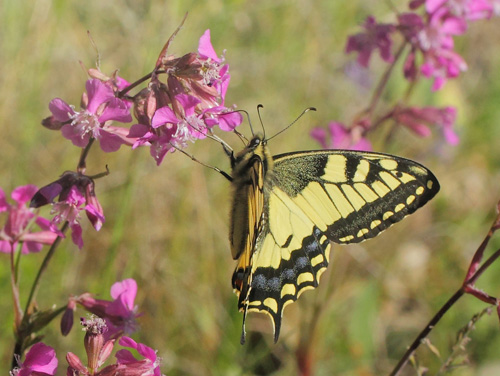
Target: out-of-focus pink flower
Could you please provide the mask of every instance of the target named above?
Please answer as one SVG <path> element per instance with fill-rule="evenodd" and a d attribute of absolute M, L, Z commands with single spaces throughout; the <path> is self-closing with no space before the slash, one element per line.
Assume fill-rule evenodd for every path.
<path fill-rule="evenodd" d="M 26 185 L 15 188 L 10 197 L 17 203 L 12 205 L 7 202 L 4 191 L 0 188 L 0 212 L 7 212 L 8 216 L 5 225 L 0 230 L 0 252 L 9 253 L 16 249 L 17 245 L 22 241 L 22 254 L 39 252 L 44 244 L 51 245 L 57 237 L 63 235 L 57 230 L 51 230 L 50 222 L 46 219 L 36 215 L 33 210 L 26 206 L 37 190 L 37 187 L 33 185 Z M 34 232 L 30 232 L 31 225 L 35 224 L 43 231 Z"/>
<path fill-rule="evenodd" d="M 471 21 L 489 18 L 493 15 L 494 9 L 494 5 L 491 1 L 485 0 L 426 0 L 425 3 L 426 10 L 430 15 L 440 9 L 444 9 L 449 13 L 457 17 L 460 17 L 466 20 L 471 20 Z"/>
<path fill-rule="evenodd" d="M 364 151 L 369 151 L 372 149 L 371 144 L 363 135 L 364 128 L 358 125 L 348 129 L 344 124 L 337 122 L 330 122 L 328 126 L 328 130 L 320 127 L 314 128 L 311 132 L 311 137 L 319 142 L 324 149 L 344 149 Z"/>
<path fill-rule="evenodd" d="M 47 119 L 43 123 L 51 123 L 58 122 L 62 124 L 61 131 L 64 137 L 72 141 L 73 144 L 79 147 L 85 147 L 91 138 L 97 139 L 103 151 L 110 152 L 118 150 L 122 144 L 132 145 L 135 140 L 131 139 L 127 136 L 130 130 L 110 125 L 112 121 L 116 121 L 128 123 L 132 120 L 130 112 L 130 105 L 124 101 L 115 97 L 113 88 L 97 79 L 87 80 L 86 87 L 87 92 L 83 96 L 84 108 L 80 111 L 75 111 L 74 107 L 68 104 L 60 98 L 53 99 L 49 104 L 49 108 L 53 116 L 53 120 Z"/>
<path fill-rule="evenodd" d="M 57 361 L 55 350 L 51 347 L 39 342 L 32 346 L 27 353 L 24 362 L 19 362 L 19 367 L 13 369 L 10 373 L 11 376 L 52 376 L 56 374 L 58 365 L 58 359 Z"/>
<path fill-rule="evenodd" d="M 439 128 L 443 135 L 446 142 L 452 145 L 458 145 L 459 139 L 453 128 L 456 118 L 456 109 L 453 107 L 438 108 L 432 107 L 424 107 L 420 108 L 414 107 L 405 107 L 396 110 L 393 116 L 394 120 L 401 124 L 406 126 L 419 136 L 426 137 L 432 133 L 428 126 L 433 126 Z"/>
<path fill-rule="evenodd" d="M 41 188 L 32 198 L 30 206 L 36 208 L 48 204 L 52 204 L 53 206 L 51 213 L 56 214 L 52 221 L 52 228 L 61 223 L 67 220 L 72 230 L 72 241 L 81 249 L 83 246 L 82 231 L 80 223 L 80 211 L 85 210 L 87 217 L 97 231 L 101 229 L 102 225 L 105 220 L 102 207 L 97 199 L 94 188 L 94 183 L 93 179 L 80 173 L 68 171 L 62 174 L 59 179 Z M 58 195 L 59 197 L 58 202 L 53 202 Z"/>
<path fill-rule="evenodd" d="M 395 31 L 395 26 L 391 24 L 378 24 L 373 16 L 368 16 L 363 26 L 366 32 L 356 34 L 349 37 L 345 49 L 345 53 L 358 52 L 358 63 L 364 67 L 368 67 L 371 55 L 374 51 L 378 49 L 382 59 L 387 62 L 392 62 L 393 58 L 391 48 L 392 46 L 391 33 Z"/>
<path fill-rule="evenodd" d="M 73 299 L 88 311 L 104 319 L 108 329 L 104 336 L 108 339 L 115 339 L 124 334 L 130 334 L 137 330 L 138 326 L 136 318 L 140 316 L 138 312 L 138 308 L 134 303 L 137 291 L 137 282 L 133 279 L 126 279 L 120 282 L 116 282 L 111 288 L 111 295 L 114 300 L 110 301 L 106 300 L 96 299 L 89 293 L 83 294 Z"/>
<path fill-rule="evenodd" d="M 121 367 L 132 373 L 126 373 L 132 375 L 148 375 L 161 376 L 160 365 L 160 358 L 157 357 L 157 352 L 148 346 L 136 342 L 132 339 L 128 337 L 122 337 L 119 341 L 119 345 L 135 349 L 144 359 L 136 359 L 130 351 L 124 349 L 120 350 L 116 353 L 116 357 Z"/>

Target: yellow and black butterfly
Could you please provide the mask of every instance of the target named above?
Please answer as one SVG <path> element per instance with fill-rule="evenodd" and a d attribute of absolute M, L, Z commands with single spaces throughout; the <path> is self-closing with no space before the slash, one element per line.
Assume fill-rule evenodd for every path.
<path fill-rule="evenodd" d="M 241 152 L 236 155 L 227 151 L 230 157 L 232 170 L 231 176 L 223 173 L 232 183 L 234 192 L 231 212 L 230 241 L 232 256 L 238 260 L 232 279 L 232 285 L 238 297 L 238 309 L 244 313 L 241 343 L 245 342 L 245 321 L 247 312 L 262 312 L 268 314 L 273 322 L 275 343 L 279 338 L 283 309 L 290 303 L 295 302 L 303 291 L 317 287 L 321 274 L 327 269 L 332 242 L 343 244 L 360 242 L 373 237 L 415 211 L 433 198 L 439 190 L 439 184 L 433 173 L 418 163 L 404 158 L 380 153 L 343 150 L 326 150 L 294 152 L 272 156 L 267 147 L 267 140 L 261 135 L 255 135 Z"/>

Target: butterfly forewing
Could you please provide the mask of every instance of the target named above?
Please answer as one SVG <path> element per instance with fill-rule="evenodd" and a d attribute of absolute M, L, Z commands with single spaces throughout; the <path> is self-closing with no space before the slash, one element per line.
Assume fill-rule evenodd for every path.
<path fill-rule="evenodd" d="M 422 206 L 438 192 L 439 184 L 431 172 L 421 165 L 413 161 L 385 154 L 353 151 L 312 151 L 283 154 L 271 158 L 264 143 L 258 141 L 258 147 L 248 148 L 238 155 L 233 171 L 233 182 L 236 194 L 233 205 L 231 239 L 233 255 L 240 258 L 233 276 L 233 286 L 239 297 L 238 308 L 246 314 L 247 310 L 268 313 L 272 319 L 276 341 L 279 335 L 283 310 L 286 305 L 296 300 L 303 291 L 317 286 L 321 275 L 328 265 L 331 246 L 330 241 L 341 243 L 359 242 L 374 236 Z M 247 220 L 237 219 L 241 215 L 246 215 Z M 235 239 L 239 241 L 239 246 L 234 246 Z"/>
<path fill-rule="evenodd" d="M 290 153 L 274 157 L 275 163 L 273 178 L 273 190 L 282 191 L 315 222 L 321 231 L 325 232 L 329 239 L 338 243 L 358 242 L 371 238 L 416 210 L 430 200 L 439 190 L 439 183 L 432 173 L 420 164 L 410 160 L 385 154 L 350 151 L 309 151 L 311 152 Z"/>

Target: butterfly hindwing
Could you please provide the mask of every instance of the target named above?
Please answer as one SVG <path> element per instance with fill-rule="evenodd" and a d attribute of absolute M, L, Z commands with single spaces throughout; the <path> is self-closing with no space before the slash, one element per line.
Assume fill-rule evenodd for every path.
<path fill-rule="evenodd" d="M 243 313 L 254 311 L 266 313 L 272 318 L 276 342 L 280 332 L 282 313 L 286 305 L 296 300 L 304 290 L 317 287 L 321 275 L 328 265 L 332 241 L 338 243 L 359 242 L 374 236 L 413 212 L 430 200 L 439 191 L 439 184 L 431 172 L 419 164 L 410 160 L 380 153 L 335 150 L 298 152 L 279 155 L 271 158 L 264 142 L 256 136 L 247 148 L 236 157 L 233 169 L 233 184 L 235 188 L 235 200 L 233 204 L 231 238 L 233 255 L 239 259 L 233 278 L 233 287 L 239 296 L 238 307 Z M 243 214 L 247 215 L 247 222 L 236 219 Z M 244 239 L 240 245 L 233 244 L 234 239 Z M 242 228 L 237 223 L 246 223 Z M 254 140 L 259 141 L 252 147 Z"/>

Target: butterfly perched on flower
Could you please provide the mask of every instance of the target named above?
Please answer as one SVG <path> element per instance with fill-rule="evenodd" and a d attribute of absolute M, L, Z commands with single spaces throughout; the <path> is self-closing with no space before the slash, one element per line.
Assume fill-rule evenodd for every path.
<path fill-rule="evenodd" d="M 284 307 L 297 300 L 303 291 L 317 287 L 321 275 L 328 267 L 331 242 L 342 244 L 356 243 L 373 237 L 421 207 L 434 197 L 439 190 L 439 184 L 433 173 L 418 163 L 404 158 L 380 153 L 345 150 L 324 150 L 292 152 L 274 156 L 270 154 L 265 136 L 257 134 L 251 139 L 243 150 L 235 155 L 230 151 L 226 150 L 231 160 L 232 174 L 222 173 L 232 182 L 233 194 L 229 240 L 233 258 L 238 262 L 232 278 L 232 285 L 238 297 L 238 309 L 244 313 L 241 343 L 245 342 L 245 321 L 247 312 L 263 312 L 271 317 L 274 329 L 274 340 L 278 341 Z"/>

